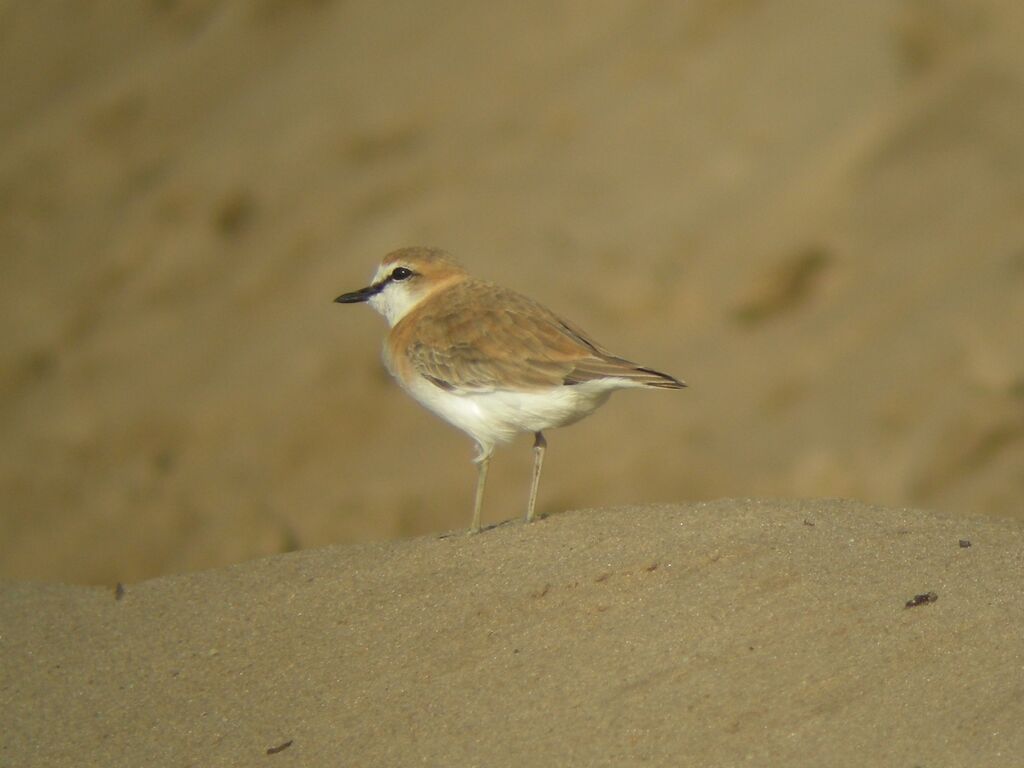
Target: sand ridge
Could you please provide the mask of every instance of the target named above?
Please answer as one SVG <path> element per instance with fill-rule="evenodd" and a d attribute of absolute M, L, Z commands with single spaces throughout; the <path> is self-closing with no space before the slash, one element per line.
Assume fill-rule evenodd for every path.
<path fill-rule="evenodd" d="M 729 765 L 850 766 L 877 765 L 1014 766 L 1024 752 L 1023 717 L 1024 529 L 1010 521 L 985 521 L 836 500 L 748 500 L 571 511 L 528 526 L 513 521 L 479 535 L 331 547 L 127 585 L 119 600 L 112 589 L 9 583 L 0 592 L 2 639 L 0 762 L 9 766 L 351 765 Z M 930 591 L 939 599 L 908 609 L 905 602 Z"/>

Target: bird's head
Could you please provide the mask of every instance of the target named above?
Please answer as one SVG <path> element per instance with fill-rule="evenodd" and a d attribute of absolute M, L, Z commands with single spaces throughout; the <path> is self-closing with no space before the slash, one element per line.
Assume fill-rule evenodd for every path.
<path fill-rule="evenodd" d="M 436 291 L 466 277 L 466 272 L 454 258 L 439 248 L 411 247 L 395 251 L 384 257 L 371 282 L 367 287 L 338 296 L 334 301 L 340 303 L 356 303 L 367 302 L 377 311 L 384 315 L 390 326 L 394 326 L 412 309 Z"/>

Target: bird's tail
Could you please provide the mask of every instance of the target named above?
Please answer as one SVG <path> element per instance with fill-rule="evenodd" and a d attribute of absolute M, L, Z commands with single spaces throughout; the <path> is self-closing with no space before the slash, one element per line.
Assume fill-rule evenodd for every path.
<path fill-rule="evenodd" d="M 647 387 L 669 389 L 680 389 L 686 387 L 685 383 L 669 375 L 650 368 L 643 367 L 625 359 L 611 356 L 596 357 L 577 362 L 573 369 L 564 379 L 565 384 L 570 385 L 603 379 L 618 379 L 627 381 L 629 385 Z"/>
<path fill-rule="evenodd" d="M 672 389 L 681 389 L 687 387 L 686 383 L 670 375 L 649 368 L 637 367 L 635 378 L 645 386 L 657 388 Z"/>

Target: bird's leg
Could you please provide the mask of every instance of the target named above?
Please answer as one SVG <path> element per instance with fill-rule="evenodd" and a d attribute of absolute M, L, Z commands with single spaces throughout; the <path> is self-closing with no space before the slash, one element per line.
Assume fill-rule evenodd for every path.
<path fill-rule="evenodd" d="M 531 487 L 526 517 L 526 522 L 530 522 L 534 519 L 536 499 L 546 446 L 547 444 L 542 432 L 539 431 L 535 433 L 535 439 L 533 448 L 534 452 L 534 463 Z"/>
<path fill-rule="evenodd" d="M 473 515 L 470 530 L 470 534 L 479 533 L 481 525 L 481 511 L 488 466 L 491 454 L 489 451 L 485 453 L 481 448 L 480 454 L 473 460 L 477 465 L 478 476 L 476 489 Z"/>

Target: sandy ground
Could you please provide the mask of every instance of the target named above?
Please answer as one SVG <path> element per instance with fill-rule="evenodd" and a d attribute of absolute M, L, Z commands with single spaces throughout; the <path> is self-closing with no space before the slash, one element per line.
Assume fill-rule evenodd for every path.
<path fill-rule="evenodd" d="M 1024 5 L 1016 0 L 866 2 L 519 3 L 176 0 L 156 3 L 1 3 L 0 12 L 0 577 L 109 585 L 308 547 L 419 535 L 467 525 L 473 482 L 471 442 L 417 407 L 389 382 L 377 358 L 384 322 L 366 309 L 331 304 L 335 295 L 364 285 L 383 253 L 412 243 L 446 246 L 480 275 L 529 293 L 576 322 L 612 350 L 687 380 L 685 393 L 622 394 L 585 423 L 552 434 L 539 504 L 542 511 L 728 497 L 848 497 L 988 518 L 1024 519 L 1024 48 Z M 494 522 L 522 513 L 531 454 L 524 440 L 492 462 L 486 518 Z"/>
<path fill-rule="evenodd" d="M 840 501 L 777 502 L 741 500 L 568 512 L 528 526 L 513 522 L 477 535 L 331 547 L 125 586 L 119 598 L 112 589 L 9 583 L 0 590 L 0 763 L 11 768 L 76 766 L 551 766 L 1019 766 L 1024 749 L 1024 530 L 1017 522 L 968 519 Z M 938 599 L 907 608 L 907 601 L 930 592 Z"/>
<path fill-rule="evenodd" d="M 0 579 L 0 762 L 2 766 L 547 765 L 1021 766 L 1024 749 L 1024 214 L 1024 5 L 1017 0 L 919 0 L 497 3 L 299 0 L 0 3 Z M 383 253 L 412 243 L 448 247 L 480 275 L 529 293 L 584 327 L 609 349 L 687 380 L 687 391 L 621 395 L 583 424 L 551 433 L 537 525 L 504 524 L 476 538 L 436 536 L 468 523 L 473 483 L 470 441 L 419 409 L 389 382 L 377 358 L 384 323 L 368 310 L 331 304 L 338 293 L 363 286 Z M 524 440 L 492 462 L 485 518 L 496 522 L 523 512 L 531 454 Z M 743 498 L 861 498 L 877 503 L 713 501 Z"/>
<path fill-rule="evenodd" d="M 1024 752 L 1024 533 L 1024 5 L 1017 0 L 565 2 L 178 0 L 144 3 L 0 3 L 0 643 L 0 763 L 5 767 L 243 765 L 552 765 L 1019 766 Z M 469 440 L 419 409 L 389 382 L 377 358 L 384 324 L 368 310 L 331 304 L 338 293 L 363 286 L 383 253 L 412 243 L 448 247 L 478 274 L 531 294 L 582 326 L 609 349 L 687 380 L 687 391 L 623 394 L 583 424 L 551 433 L 537 525 L 504 524 L 476 538 L 436 536 L 467 524 L 474 481 Z M 525 440 L 493 461 L 484 516 L 494 522 L 523 513 L 531 455 Z M 713 501 L 744 498 L 859 498 L 878 503 Z"/>

